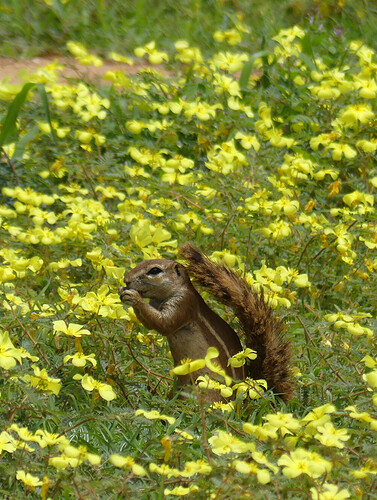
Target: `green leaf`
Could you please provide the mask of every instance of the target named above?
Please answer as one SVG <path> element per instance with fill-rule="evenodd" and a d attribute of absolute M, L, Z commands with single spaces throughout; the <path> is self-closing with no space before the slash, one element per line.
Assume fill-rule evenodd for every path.
<path fill-rule="evenodd" d="M 313 59 L 306 54 L 302 52 L 299 55 L 299 57 L 306 66 L 312 71 L 313 71 L 317 70 L 317 66 L 314 59 Z"/>
<path fill-rule="evenodd" d="M 51 135 L 55 144 L 57 143 L 55 131 L 52 126 L 51 118 L 47 94 L 43 84 L 28 83 L 23 86 L 22 90 L 18 93 L 8 108 L 8 112 L 3 121 L 0 136 L 0 147 L 7 143 L 13 136 L 17 136 L 17 127 L 16 125 L 18 116 L 30 90 L 36 86 L 39 92 L 44 111 L 51 130 Z M 12 158 L 15 159 L 22 157 L 28 142 L 35 138 L 39 130 L 36 124 L 32 129 L 21 138 L 17 143 Z"/>
<path fill-rule="evenodd" d="M 27 144 L 35 138 L 39 132 L 39 128 L 38 125 L 36 125 L 23 136 L 22 137 L 16 144 L 14 153 L 12 157 L 12 159 L 17 159 L 21 158 L 25 150 Z"/>
<path fill-rule="evenodd" d="M 55 144 L 57 143 L 57 140 L 55 131 L 52 125 L 50 112 L 47 94 L 45 88 L 43 84 L 37 84 L 38 91 L 39 91 L 42 103 L 46 116 L 48 122 L 50 126 L 51 134 L 52 137 Z"/>
<path fill-rule="evenodd" d="M 239 84 L 241 88 L 246 88 L 255 62 L 258 58 L 263 58 L 270 54 L 270 51 L 266 50 L 262 50 L 252 55 L 249 61 L 244 64 L 239 81 Z"/>
<path fill-rule="evenodd" d="M 16 124 L 17 120 L 20 110 L 24 103 L 28 94 L 29 90 L 36 85 L 33 83 L 28 83 L 23 86 L 22 90 L 18 93 L 10 105 L 9 104 L 8 112 L 4 119 L 2 123 L 2 127 L 0 135 L 0 147 L 7 143 L 7 140 L 14 135 L 17 135 L 17 129 Z"/>

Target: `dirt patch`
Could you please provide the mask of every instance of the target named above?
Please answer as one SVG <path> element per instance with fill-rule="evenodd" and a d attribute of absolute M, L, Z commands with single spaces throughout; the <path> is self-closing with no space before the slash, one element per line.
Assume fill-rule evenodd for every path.
<path fill-rule="evenodd" d="M 8 58 L 0 58 L 0 79 L 9 78 L 11 83 L 18 83 L 23 80 L 18 75 L 22 70 L 26 70 L 31 73 L 42 67 L 57 61 L 65 67 L 61 72 L 62 76 L 71 78 L 96 79 L 100 80 L 107 71 L 123 70 L 127 74 L 131 75 L 139 72 L 144 69 L 154 69 L 166 75 L 170 74 L 162 66 L 137 63 L 131 66 L 127 64 L 103 60 L 103 65 L 98 67 L 81 65 L 72 58 L 57 56 L 46 56 L 44 57 L 38 57 L 31 59 L 19 60 Z"/>

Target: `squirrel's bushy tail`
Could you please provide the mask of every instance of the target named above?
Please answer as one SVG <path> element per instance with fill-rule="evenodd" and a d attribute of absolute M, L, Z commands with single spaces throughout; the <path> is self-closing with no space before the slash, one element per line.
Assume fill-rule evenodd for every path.
<path fill-rule="evenodd" d="M 254 379 L 265 379 L 270 387 L 285 400 L 289 400 L 292 395 L 293 387 L 290 366 L 291 362 L 290 343 L 282 338 L 284 326 L 280 319 L 275 318 L 272 309 L 265 299 L 263 291 L 258 292 L 250 287 L 244 278 L 225 265 L 220 265 L 210 260 L 190 244 L 186 243 L 178 249 L 180 254 L 188 263 L 187 269 L 190 275 L 194 280 L 209 290 L 214 297 L 225 305 L 230 306 L 234 311 L 239 320 L 244 333 L 246 346 L 257 352 L 257 358 L 248 364 L 248 376 Z"/>

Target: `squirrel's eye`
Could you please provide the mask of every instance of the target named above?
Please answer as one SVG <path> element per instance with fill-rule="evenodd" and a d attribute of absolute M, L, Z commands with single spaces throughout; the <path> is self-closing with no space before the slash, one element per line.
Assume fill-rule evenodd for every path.
<path fill-rule="evenodd" d="M 157 267 L 154 267 L 150 269 L 146 274 L 150 276 L 154 276 L 159 274 L 163 271 L 161 269 Z"/>

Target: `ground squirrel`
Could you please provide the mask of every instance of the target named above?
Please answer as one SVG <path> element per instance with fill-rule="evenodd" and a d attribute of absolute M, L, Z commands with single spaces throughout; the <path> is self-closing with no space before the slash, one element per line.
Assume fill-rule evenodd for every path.
<path fill-rule="evenodd" d="M 285 400 L 289 400 L 292 394 L 292 387 L 290 364 L 290 343 L 282 338 L 283 325 L 281 321 L 274 317 L 272 309 L 265 299 L 263 294 L 251 288 L 243 277 L 226 266 L 215 263 L 207 258 L 190 244 L 186 243 L 179 250 L 179 254 L 189 263 L 186 267 L 176 261 L 165 259 L 153 259 L 142 262 L 124 276 L 126 287 L 119 287 L 119 294 L 123 304 L 132 305 L 136 315 L 145 327 L 155 330 L 167 338 L 175 366 L 180 364 L 181 360 L 188 358 L 193 360 L 205 357 L 208 347 L 215 346 L 219 352 L 217 360 L 228 374 L 235 380 L 250 377 L 254 379 L 266 379 L 269 388 Z M 216 299 L 233 309 L 240 322 L 243 332 L 246 346 L 257 352 L 257 358 L 241 368 L 228 367 L 228 359 L 243 349 L 238 335 L 224 320 L 208 307 L 191 282 L 190 276 L 197 282 L 207 288 Z M 179 385 L 191 384 L 191 380 L 189 375 L 179 376 Z M 208 372 L 204 369 L 195 373 L 195 378 Z M 149 303 L 142 299 L 150 299 Z"/>

